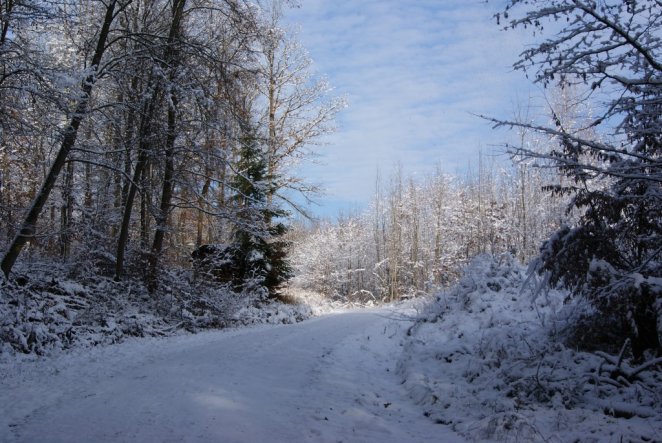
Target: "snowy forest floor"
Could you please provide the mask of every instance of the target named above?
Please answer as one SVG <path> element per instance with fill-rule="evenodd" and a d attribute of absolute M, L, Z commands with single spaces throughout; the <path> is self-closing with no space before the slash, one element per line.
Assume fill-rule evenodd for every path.
<path fill-rule="evenodd" d="M 171 336 L 189 332 L 198 332 L 208 329 L 221 329 L 266 323 L 272 324 L 295 323 L 311 317 L 314 313 L 310 306 L 294 299 L 291 303 L 282 303 L 275 300 L 262 300 L 254 294 L 237 294 L 224 285 L 194 277 L 190 269 L 164 274 L 157 291 L 152 294 L 148 292 L 140 275 L 134 275 L 120 282 L 91 272 L 82 272 L 71 266 L 55 266 L 50 262 L 19 270 L 11 282 L 0 282 L 0 360 L 27 359 L 56 353 L 63 350 L 119 343 L 131 337 Z"/>
<path fill-rule="evenodd" d="M 124 299 L 105 298 L 122 308 L 115 315 L 103 304 L 93 309 L 90 298 L 99 298 L 108 282 L 96 280 L 83 286 L 70 281 L 54 281 L 42 291 L 46 299 L 25 300 L 25 290 L 3 295 L 3 357 L 0 362 L 0 441 L 99 442 L 133 441 L 314 442 L 536 441 L 547 442 L 662 442 L 662 380 L 659 363 L 637 368 L 606 353 L 577 351 L 566 346 L 566 329 L 583 307 L 565 302 L 568 294 L 558 291 L 537 291 L 523 268 L 507 255 L 496 259 L 484 255 L 475 259 L 456 286 L 429 299 L 421 299 L 374 309 L 328 311 L 330 306 L 314 308 L 280 304 L 258 305 L 212 294 L 195 310 L 186 296 L 174 295 L 147 310 L 145 294 L 129 287 Z M 217 325 L 227 327 L 261 322 L 278 324 L 164 337 L 132 337 L 136 335 L 171 335 L 184 330 L 197 331 Z M 31 353 L 16 352 L 23 343 Z M 288 325 L 314 314 L 318 317 Z"/>
<path fill-rule="evenodd" d="M 575 334 L 589 332 L 575 328 L 579 320 L 591 310 L 580 301 L 569 297 L 567 292 L 545 289 L 507 254 L 500 257 L 478 256 L 470 264 L 456 286 L 437 295 L 436 300 L 428 305 L 408 333 L 398 370 L 413 399 L 426 410 L 425 414 L 437 423 L 444 424 L 471 440 L 527 442 L 639 442 L 662 441 L 662 359 L 652 357 L 645 363 L 632 367 L 626 351 L 622 358 L 599 351 L 582 352 L 570 345 Z"/>

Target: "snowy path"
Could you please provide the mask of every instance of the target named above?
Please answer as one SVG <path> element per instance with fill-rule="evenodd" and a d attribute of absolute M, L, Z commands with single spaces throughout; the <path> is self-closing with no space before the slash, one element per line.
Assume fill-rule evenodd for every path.
<path fill-rule="evenodd" d="M 410 322 L 390 320 L 390 311 L 352 312 L 326 316 L 295 325 L 215 332 L 158 340 L 144 340 L 62 356 L 42 362 L 20 364 L 20 373 L 9 373 L 17 368 L 2 367 L 3 379 L 0 383 L 0 441 L 37 442 L 278 442 L 446 442 L 461 441 L 457 435 L 429 420 L 407 396 L 395 372 L 401 337 Z"/>

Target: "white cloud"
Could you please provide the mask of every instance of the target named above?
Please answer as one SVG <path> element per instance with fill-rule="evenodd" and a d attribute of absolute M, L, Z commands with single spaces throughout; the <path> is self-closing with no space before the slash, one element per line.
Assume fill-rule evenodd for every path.
<path fill-rule="evenodd" d="M 513 113 L 515 96 L 526 96 L 529 87 L 522 73 L 512 71 L 511 65 L 523 48 L 523 34 L 500 31 L 492 17 L 496 5 L 476 0 L 362 0 L 301 0 L 301 7 L 288 12 L 287 20 L 299 24 L 301 40 L 315 61 L 318 72 L 327 76 L 337 93 L 348 96 L 350 107 L 340 115 L 338 132 L 327 139 L 328 146 L 323 153 L 324 166 L 307 167 L 305 172 L 314 181 L 323 183 L 328 191 L 327 201 L 331 206 L 365 204 L 373 193 L 377 166 L 387 172 L 395 162 L 401 162 L 406 172 L 430 173 L 439 162 L 447 172 L 455 172 L 476 158 L 478 148 L 497 143 L 508 135 L 492 133 L 488 124 L 473 116 L 477 113 L 508 117 Z"/>

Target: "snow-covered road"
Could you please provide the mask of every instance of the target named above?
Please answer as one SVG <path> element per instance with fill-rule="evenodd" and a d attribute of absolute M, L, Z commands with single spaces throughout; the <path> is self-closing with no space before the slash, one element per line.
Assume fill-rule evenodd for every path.
<path fill-rule="evenodd" d="M 83 350 L 38 362 L 0 367 L 4 373 L 0 385 L 0 442 L 270 442 L 446 442 L 461 441 L 460 437 L 424 416 L 423 411 L 409 399 L 395 372 L 402 337 L 410 323 L 400 318 L 400 314 L 386 310 L 371 310 L 329 315 L 293 325 L 215 332 L 164 339 L 143 339 L 104 348 Z"/>

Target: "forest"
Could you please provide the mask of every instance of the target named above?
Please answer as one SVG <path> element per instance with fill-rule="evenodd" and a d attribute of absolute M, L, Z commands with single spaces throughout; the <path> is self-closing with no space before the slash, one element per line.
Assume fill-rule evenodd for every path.
<path fill-rule="evenodd" d="M 240 1 L 3 1 L 0 90 L 2 95 L 0 200 L 3 274 L 11 286 L 2 302 L 11 304 L 21 291 L 68 280 L 114 286 L 111 292 L 123 293 L 134 282 L 158 301 L 174 291 L 178 303 L 205 303 L 187 295 L 201 280 L 196 274 L 210 271 L 209 250 L 217 251 L 213 261 L 231 263 L 214 268 L 213 290 L 248 294 L 257 299 L 270 298 L 289 274 L 280 237 L 285 233 L 286 206 L 299 210 L 291 195 L 312 193 L 313 189 L 293 172 L 294 166 L 308 155 L 319 137 L 332 129 L 334 115 L 344 106 L 343 101 L 329 96 L 326 81 L 311 77 L 310 61 L 302 47 L 279 27 L 282 8 L 278 1 L 266 9 Z M 25 332 L 4 328 L 5 340 L 19 346 Z M 197 264 L 194 278 L 178 274 L 190 271 L 192 260 Z M 205 311 L 223 310 L 209 305 Z"/>
<path fill-rule="evenodd" d="M 129 336 L 159 335 L 260 322 L 299 321 L 312 316 L 315 303 L 370 306 L 443 293 L 462 280 L 468 265 L 487 256 L 528 265 L 526 284 L 535 284 L 532 299 L 557 290 L 567 291 L 562 304 L 577 308 L 560 340 L 571 348 L 603 353 L 614 386 L 632 386 L 650 371 L 659 391 L 662 318 L 662 5 L 659 0 L 507 0 L 493 24 L 509 31 L 525 29 L 532 33 L 513 67 L 543 89 L 548 99 L 544 118 L 531 118 L 524 104 L 513 117 L 486 115 L 476 117 L 481 123 L 510 129 L 518 142 L 503 145 L 500 158 L 480 151 L 462 174 L 449 174 L 440 163 L 434 174 L 414 177 L 397 164 L 377 178 L 369 206 L 328 220 L 315 219 L 308 205 L 321 189 L 299 166 L 314 159 L 325 136 L 336 130 L 336 118 L 347 104 L 312 67 L 312 60 L 282 19 L 294 2 L 229 0 L 0 0 L 0 247 L 2 278 L 0 289 L 0 337 L 2 354 L 48 354 L 51 350 L 118 342 Z M 639 369 L 625 370 L 624 359 Z"/>

